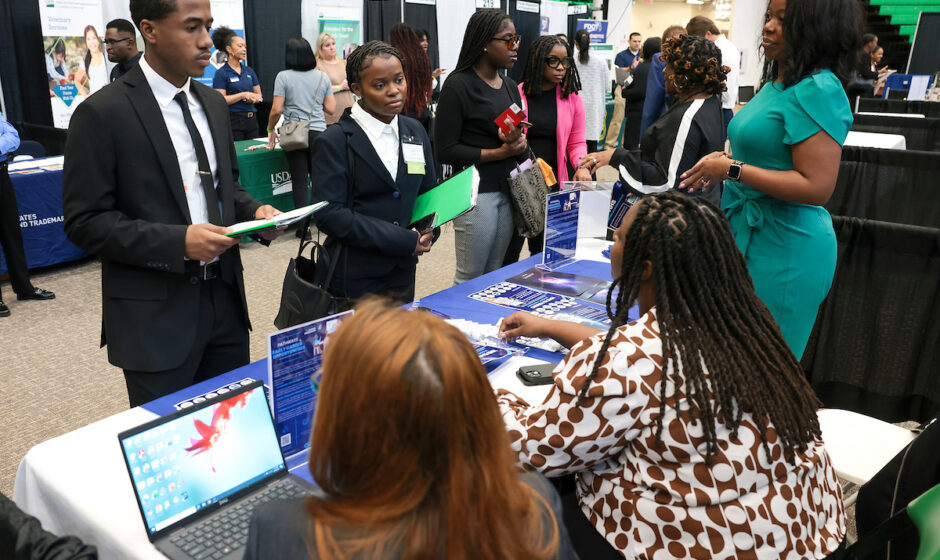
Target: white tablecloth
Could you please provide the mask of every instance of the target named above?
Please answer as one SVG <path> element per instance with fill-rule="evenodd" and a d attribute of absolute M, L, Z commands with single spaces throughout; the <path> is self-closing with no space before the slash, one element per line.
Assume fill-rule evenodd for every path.
<path fill-rule="evenodd" d="M 20 463 L 14 486 L 14 502 L 26 512 L 38 518 L 46 530 L 61 535 L 74 535 L 97 547 L 101 559 L 161 559 L 165 557 L 149 542 L 117 439 L 117 433 L 153 419 L 156 415 L 141 408 L 134 408 L 37 445 L 30 450 Z"/>
<path fill-rule="evenodd" d="M 890 149 L 906 150 L 906 138 L 902 135 L 853 131 L 849 131 L 848 135 L 845 142 L 846 146 L 857 146 Z"/>
<path fill-rule="evenodd" d="M 908 113 L 897 113 L 875 112 L 858 112 L 854 114 L 860 115 L 879 116 L 890 117 L 913 118 L 926 118 L 924 114 Z"/>

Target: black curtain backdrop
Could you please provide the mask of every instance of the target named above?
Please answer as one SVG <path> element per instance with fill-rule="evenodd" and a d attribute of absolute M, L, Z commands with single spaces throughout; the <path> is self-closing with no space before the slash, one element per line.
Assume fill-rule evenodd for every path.
<path fill-rule="evenodd" d="M 924 101 L 911 101 L 890 99 L 884 100 L 877 98 L 861 98 L 858 111 L 863 112 L 922 114 L 927 117 L 940 118 L 940 103 Z"/>
<path fill-rule="evenodd" d="M 273 97 L 274 81 L 278 72 L 284 69 L 286 43 L 288 39 L 301 36 L 301 0 L 268 0 L 262 3 L 244 0 L 245 33 L 247 40 L 248 62 L 257 73 L 260 80 L 264 102 L 258 105 L 259 137 L 266 135 L 265 131 Z"/>
<path fill-rule="evenodd" d="M 916 118 L 870 115 L 859 115 L 855 114 L 852 130 L 866 132 L 897 134 L 905 136 L 906 140 L 906 148 L 909 150 L 940 151 L 940 118 Z"/>
<path fill-rule="evenodd" d="M 833 215 L 848 216 L 902 224 L 930 227 L 940 227 L 940 185 L 937 180 L 940 175 L 940 152 L 908 151 L 881 149 L 852 146 L 845 146 L 843 150 L 836 188 L 825 207 Z"/>
<path fill-rule="evenodd" d="M 440 67 L 439 49 L 438 47 L 440 40 L 438 36 L 437 21 L 437 12 L 438 6 L 433 5 L 413 4 L 406 1 L 404 12 L 404 22 L 416 29 L 425 29 L 429 34 L 429 43 L 428 53 L 432 70 Z M 446 2 L 446 0 L 437 0 L 440 2 Z M 446 5 L 441 7 L 446 9 Z"/>
<path fill-rule="evenodd" d="M 363 13 L 365 28 L 365 41 L 373 40 L 388 41 L 390 29 L 394 24 L 402 21 L 401 4 L 399 0 L 365 0 Z"/>
<path fill-rule="evenodd" d="M 46 80 L 45 61 L 42 48 L 42 36 L 38 2 L 22 0 L 13 1 L 0 1 L 0 73 L 7 112 L 5 116 L 9 122 L 25 121 L 36 124 L 52 126 L 52 118 L 48 84 Z"/>
<path fill-rule="evenodd" d="M 934 280 L 940 277 L 940 229 L 920 227 L 847 217 L 833 216 L 833 222 L 839 245 L 837 268 L 830 294 L 821 307 L 802 362 L 812 385 L 826 407 L 848 409 L 892 422 L 908 420 L 926 421 L 940 412 L 940 384 L 935 380 L 940 363 L 940 284 Z"/>
<path fill-rule="evenodd" d="M 517 83 L 521 81 L 521 77 L 526 63 L 530 45 L 539 37 L 540 25 L 540 14 L 527 12 L 518 10 L 516 4 L 516 0 L 512 0 L 509 5 L 509 13 L 516 29 L 516 33 L 522 35 L 522 40 L 519 50 L 519 57 L 513 68 L 509 70 L 508 75 Z M 540 0 L 533 0 L 533 3 L 540 4 Z"/>

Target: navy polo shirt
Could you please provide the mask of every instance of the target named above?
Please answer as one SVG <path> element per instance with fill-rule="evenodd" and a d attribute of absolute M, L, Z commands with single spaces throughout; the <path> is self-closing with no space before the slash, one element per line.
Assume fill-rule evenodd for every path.
<path fill-rule="evenodd" d="M 255 86 L 261 85 L 254 70 L 246 65 L 242 63 L 240 76 L 227 62 L 216 70 L 213 80 L 213 88 L 226 91 L 226 95 L 232 95 L 244 92 L 252 92 Z M 242 101 L 229 105 L 229 113 L 254 112 L 257 110 L 253 104 Z"/>
<path fill-rule="evenodd" d="M 616 55 L 614 63 L 617 66 L 623 68 L 630 68 L 634 61 L 640 58 L 642 51 L 638 51 L 636 54 L 632 53 L 629 49 L 625 49 Z"/>

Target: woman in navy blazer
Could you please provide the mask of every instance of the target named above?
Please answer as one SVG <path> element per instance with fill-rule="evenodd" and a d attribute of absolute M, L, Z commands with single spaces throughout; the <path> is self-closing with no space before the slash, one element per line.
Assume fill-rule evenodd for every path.
<path fill-rule="evenodd" d="M 386 43 L 371 41 L 356 49 L 347 59 L 347 74 L 351 89 L 361 100 L 346 111 L 337 124 L 330 127 L 316 139 L 316 149 L 319 156 L 312 164 L 313 202 L 328 201 L 329 205 L 316 213 L 316 226 L 327 235 L 325 246 L 334 258 L 344 246 L 331 286 L 332 294 L 355 299 L 366 294 L 383 294 L 405 301 L 413 301 L 417 257 L 429 250 L 438 232 L 419 232 L 410 228 L 414 203 L 418 195 L 434 187 L 437 183 L 430 143 L 424 128 L 416 120 L 400 115 L 407 92 L 400 56 L 396 50 Z M 352 202 L 347 200 L 347 190 L 351 181 Z"/>

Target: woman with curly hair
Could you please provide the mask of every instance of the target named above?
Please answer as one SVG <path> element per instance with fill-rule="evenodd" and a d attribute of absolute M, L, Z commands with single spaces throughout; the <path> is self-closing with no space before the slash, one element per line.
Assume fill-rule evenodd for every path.
<path fill-rule="evenodd" d="M 837 244 L 829 213 L 823 208 L 835 188 L 844 142 L 853 122 L 852 111 L 843 87 L 856 67 L 856 54 L 862 43 L 862 11 L 857 0 L 771 0 L 765 18 L 762 46 L 765 56 L 763 84 L 757 95 L 732 119 L 728 132 L 734 158 L 718 150 L 702 159 L 684 177 L 683 188 L 708 189 L 724 180 L 724 193 L 721 205 L 729 219 L 737 244 L 745 257 L 757 293 L 772 312 L 797 360 L 803 356 L 820 305 L 830 290 L 836 264 Z"/>
<path fill-rule="evenodd" d="M 646 130 L 642 137 L 639 149 L 613 149 L 585 156 L 580 164 L 592 170 L 608 164 L 617 169 L 624 184 L 633 191 L 643 194 L 661 192 L 675 188 L 680 183 L 680 175 L 689 169 L 705 155 L 723 149 L 724 128 L 721 107 L 721 94 L 725 89 L 725 80 L 729 69 L 721 64 L 721 52 L 713 42 L 703 37 L 682 35 L 664 41 L 660 57 L 665 64 L 664 72 L 666 93 L 678 99 L 669 110 Z M 710 190 L 695 194 L 705 197 L 717 205 L 721 198 L 720 185 L 716 183 Z"/>

